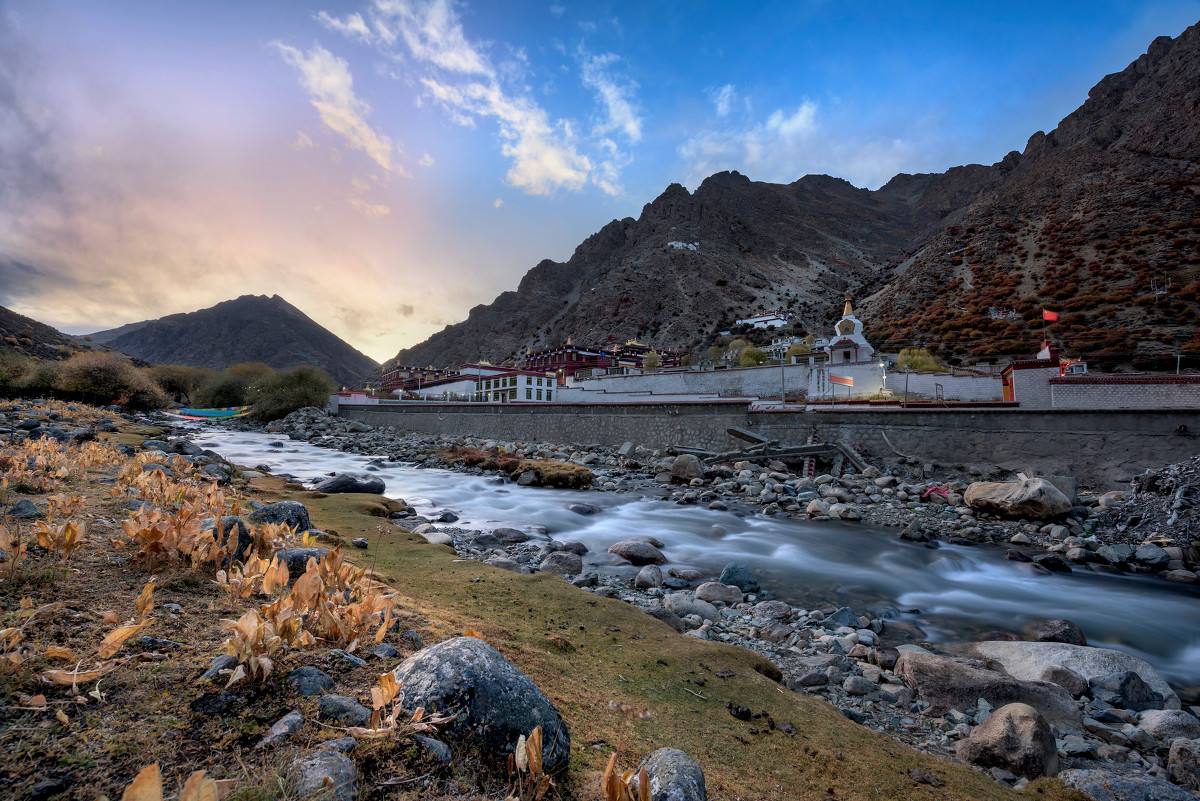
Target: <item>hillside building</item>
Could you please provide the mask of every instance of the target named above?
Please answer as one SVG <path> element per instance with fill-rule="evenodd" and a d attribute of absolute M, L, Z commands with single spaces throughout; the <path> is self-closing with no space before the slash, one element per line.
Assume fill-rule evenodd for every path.
<path fill-rule="evenodd" d="M 779 310 L 770 310 L 757 313 L 749 317 L 736 320 L 736 325 L 747 325 L 755 329 L 774 329 L 783 327 L 789 324 L 790 320 L 785 311 Z"/>

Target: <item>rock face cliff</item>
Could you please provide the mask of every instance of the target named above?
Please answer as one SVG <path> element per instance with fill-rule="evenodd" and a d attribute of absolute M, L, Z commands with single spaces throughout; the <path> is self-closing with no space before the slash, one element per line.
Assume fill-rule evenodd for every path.
<path fill-rule="evenodd" d="M 1200 28 L 1194 26 L 1175 39 L 1162 37 L 1128 68 L 1099 82 L 1085 103 L 1049 134 L 1035 133 L 1022 153 L 1012 152 L 996 164 L 955 167 L 942 174 L 898 175 L 878 190 L 859 189 L 840 179 L 812 174 L 787 185 L 755 182 L 733 171 L 710 176 L 692 193 L 674 183 L 635 218 L 614 220 L 580 244 L 568 262 L 543 261 L 526 274 L 515 291 L 507 292 L 392 360 L 401 364 L 448 366 L 464 360 L 516 358 L 527 345 L 557 344 L 566 338 L 597 344 L 637 337 L 658 345 L 686 349 L 700 346 L 720 325 L 761 308 L 788 307 L 807 329 L 825 331 L 840 309 L 842 294 L 872 295 L 861 310 L 873 339 L 888 347 L 926 343 L 963 360 L 1035 350 L 1043 306 L 1064 312 L 1055 332 L 1075 351 L 1116 355 L 1118 351 L 1164 348 L 1194 335 L 1200 291 L 1200 149 Z"/>
<path fill-rule="evenodd" d="M 239 362 L 260 361 L 277 368 L 312 365 L 322 368 L 339 383 L 356 384 L 377 374 L 378 364 L 308 317 L 281 297 L 245 295 L 195 312 L 177 314 L 92 334 L 91 339 L 148 362 L 182 364 L 220 369 Z"/>

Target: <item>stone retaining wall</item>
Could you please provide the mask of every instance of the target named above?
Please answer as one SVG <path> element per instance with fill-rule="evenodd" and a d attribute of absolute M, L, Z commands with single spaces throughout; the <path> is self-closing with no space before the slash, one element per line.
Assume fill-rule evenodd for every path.
<path fill-rule="evenodd" d="M 1186 412 L 1154 411 L 1135 412 L 948 409 L 944 410 L 852 409 L 820 411 L 750 411 L 745 402 L 704 402 L 616 406 L 424 404 L 365 406 L 340 405 L 338 414 L 370 424 L 435 434 L 466 434 L 493 438 L 618 446 L 627 440 L 653 449 L 682 444 L 716 450 L 733 449 L 742 444 L 725 433 L 728 427 L 746 427 L 787 443 L 803 443 L 814 430 L 820 439 L 848 442 L 868 457 L 892 457 L 895 451 L 940 465 L 995 465 L 1007 469 L 1076 477 L 1084 487 L 1116 488 L 1145 468 L 1182 460 L 1200 452 L 1200 415 Z"/>

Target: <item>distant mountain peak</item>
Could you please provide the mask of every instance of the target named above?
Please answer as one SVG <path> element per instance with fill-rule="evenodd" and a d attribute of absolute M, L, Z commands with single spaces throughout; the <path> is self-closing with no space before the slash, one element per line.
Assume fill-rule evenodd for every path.
<path fill-rule="evenodd" d="M 356 384 L 377 374 L 377 364 L 313 320 L 278 294 L 268 295 L 245 294 L 197 311 L 170 315 L 159 319 L 139 322 L 92 334 L 91 338 L 143 360 L 156 363 L 176 363 L 220 369 L 239 362 L 261 361 L 278 369 L 307 364 L 322 368 L 341 384 Z"/>

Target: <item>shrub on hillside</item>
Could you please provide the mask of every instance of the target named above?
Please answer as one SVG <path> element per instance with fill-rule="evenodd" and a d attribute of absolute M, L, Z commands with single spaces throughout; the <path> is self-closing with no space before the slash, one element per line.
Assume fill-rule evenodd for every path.
<path fill-rule="evenodd" d="M 262 420 L 272 420 L 280 418 L 298 409 L 306 407 L 323 407 L 336 386 L 326 373 L 318 368 L 309 366 L 300 366 L 286 371 L 275 373 L 255 385 L 250 394 L 250 401 L 253 407 L 253 415 Z"/>
<path fill-rule="evenodd" d="M 61 363 L 50 361 L 36 361 L 20 380 L 19 386 L 23 393 L 28 395 L 49 394 L 57 388 Z"/>
<path fill-rule="evenodd" d="M 924 348 L 905 348 L 900 351 L 896 366 L 898 370 L 908 372 L 936 372 L 943 371 L 943 367 L 930 351 Z"/>
<path fill-rule="evenodd" d="M 10 388 L 19 386 L 33 368 L 33 361 L 19 352 L 0 348 L 0 388 Z"/>
<path fill-rule="evenodd" d="M 65 392 L 79 394 L 96 403 L 114 403 L 136 409 L 153 409 L 165 407 L 169 401 L 164 392 L 143 372 L 138 369 L 126 358 L 114 353 L 98 352 L 80 352 L 64 362 L 58 372 L 57 388 Z"/>
<path fill-rule="evenodd" d="M 750 367 L 762 365 L 767 362 L 768 358 L 767 354 L 753 346 L 749 346 L 742 349 L 738 358 L 738 363 L 740 367 Z"/>

